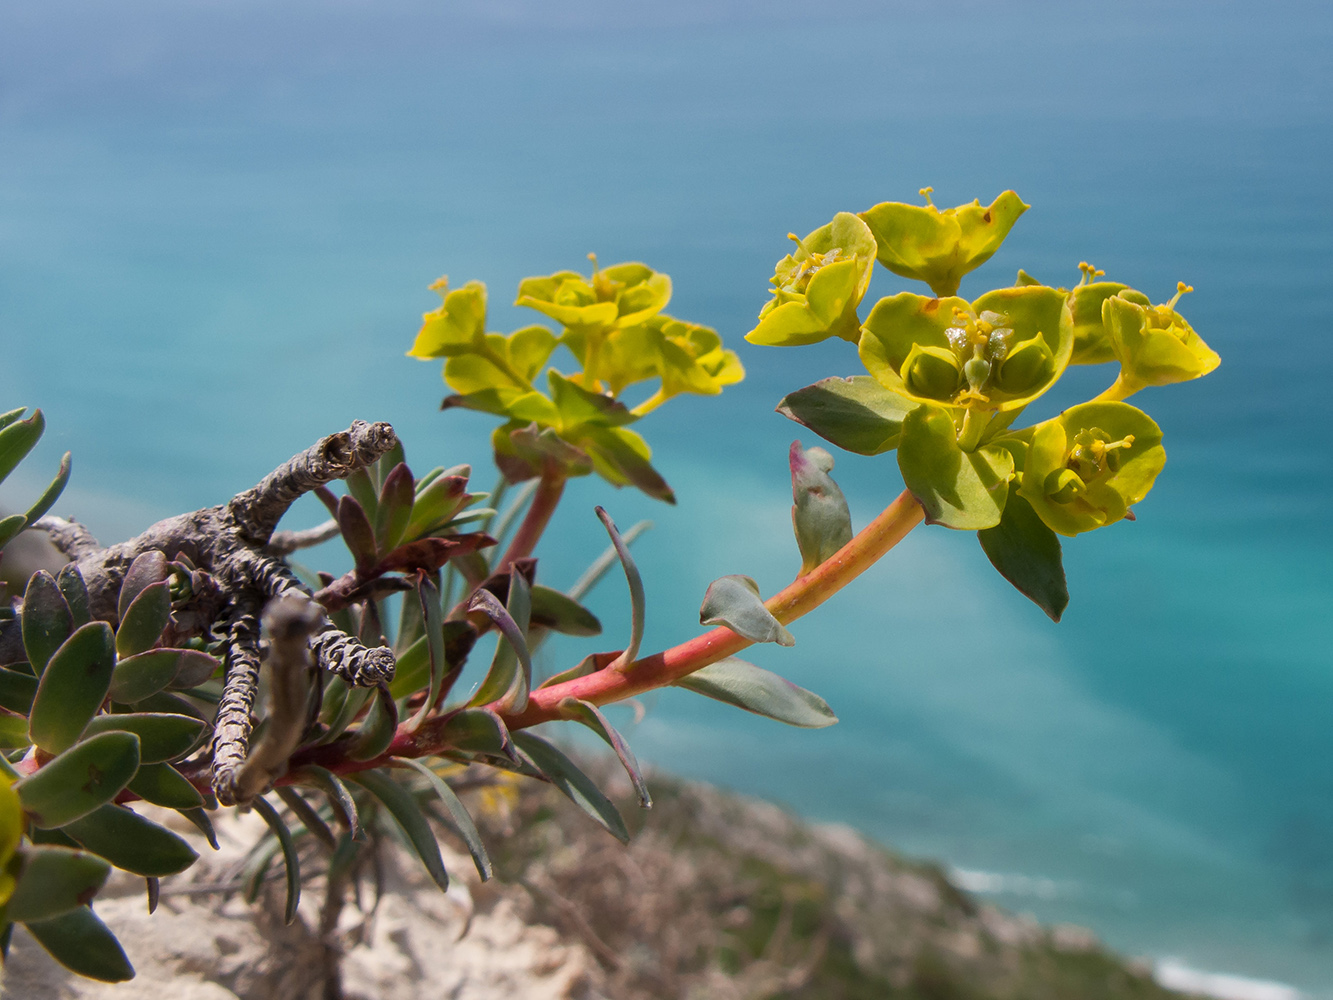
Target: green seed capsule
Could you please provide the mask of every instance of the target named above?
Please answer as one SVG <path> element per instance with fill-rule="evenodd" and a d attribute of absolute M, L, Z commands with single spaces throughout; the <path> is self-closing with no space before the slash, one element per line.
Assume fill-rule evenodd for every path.
<path fill-rule="evenodd" d="M 1016 346 L 1001 364 L 996 380 L 996 387 L 1007 394 L 1021 396 L 1033 391 L 1052 378 L 1055 368 L 1052 351 L 1039 334 Z"/>
<path fill-rule="evenodd" d="M 1044 481 L 1044 491 L 1051 500 L 1058 503 L 1069 503 L 1079 494 L 1086 490 L 1086 486 L 1082 478 L 1076 473 L 1069 469 L 1051 471 Z"/>
<path fill-rule="evenodd" d="M 921 397 L 937 400 L 951 400 L 958 388 L 961 373 L 959 364 L 951 350 L 932 346 L 913 345 L 902 366 L 902 378 L 909 392 Z"/>
<path fill-rule="evenodd" d="M 975 357 L 968 360 L 963 367 L 964 375 L 968 383 L 969 388 L 975 392 L 980 392 L 992 372 L 992 364 L 984 358 Z"/>

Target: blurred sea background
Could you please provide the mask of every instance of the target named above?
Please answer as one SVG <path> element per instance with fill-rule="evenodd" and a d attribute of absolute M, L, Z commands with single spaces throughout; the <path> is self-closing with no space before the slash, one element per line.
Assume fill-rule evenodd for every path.
<path fill-rule="evenodd" d="M 752 659 L 827 697 L 842 723 L 800 732 L 674 690 L 647 697 L 643 722 L 618 712 L 642 758 L 664 769 L 777 800 L 812 818 L 850 823 L 902 851 L 942 860 L 968 888 L 1043 920 L 1083 923 L 1130 956 L 1277 982 L 1250 995 L 1333 997 L 1333 504 L 1328 421 L 1333 270 L 1333 9 L 1321 2 L 881 2 L 521 0 L 454 2 L 52 0 L 0 9 L 0 386 L 6 406 L 41 405 L 49 434 L 0 500 L 18 507 L 73 450 L 74 481 L 57 508 L 114 542 L 169 514 L 223 501 L 317 438 L 359 418 L 392 420 L 417 471 L 470 460 L 478 489 L 490 487 L 487 417 L 435 410 L 444 392 L 437 365 L 404 358 L 438 275 L 490 284 L 494 330 L 541 318 L 508 305 L 520 277 L 638 258 L 674 277 L 672 314 L 717 328 L 746 364 L 748 380 L 715 398 L 682 397 L 639 424 L 681 502 L 673 509 L 589 478 L 574 483 L 541 551 L 543 581 L 565 587 L 606 542 L 590 508 L 603 502 L 623 528 L 646 516 L 657 524 L 635 547 L 649 592 L 649 644 L 657 649 L 696 634 L 698 601 L 715 576 L 746 572 L 771 594 L 796 572 L 785 448 L 816 438 L 771 411 L 783 393 L 822 377 L 862 371 L 850 344 L 787 351 L 744 344 L 786 236 L 931 184 L 942 207 L 1015 189 L 1032 206 L 995 258 L 964 282 L 963 295 L 1010 283 L 1019 266 L 1051 284 L 1074 284 L 1080 259 L 1165 301 L 1181 278 L 1197 287 L 1180 308 L 1224 361 L 1207 379 L 1136 398 L 1164 427 L 1169 462 L 1137 520 L 1065 544 L 1072 605 L 1058 627 L 993 572 L 971 534 L 922 528 L 830 605 L 795 624 L 796 647 L 752 649 Z M 839 455 L 836 471 L 859 528 L 901 489 L 894 459 Z M 627 626 L 624 588 L 611 576 L 589 600 L 608 628 L 604 641 L 547 645 L 546 670 L 615 644 Z M 1077 370 L 1070 393 L 1032 408 L 1038 418 L 1101 389 L 1109 369 Z M 880 269 L 867 301 L 910 286 Z M 323 519 L 313 503 L 288 518 L 298 528 Z"/>

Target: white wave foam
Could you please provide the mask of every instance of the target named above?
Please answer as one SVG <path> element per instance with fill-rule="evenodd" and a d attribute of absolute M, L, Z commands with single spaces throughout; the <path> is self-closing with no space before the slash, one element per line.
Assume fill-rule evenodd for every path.
<path fill-rule="evenodd" d="M 1013 874 L 998 873 L 953 867 L 949 869 L 948 876 L 954 884 L 966 891 L 978 894 L 1005 894 L 1034 897 L 1046 900 L 1072 895 L 1077 888 L 1074 883 L 1058 881 L 1050 878 Z"/>
<path fill-rule="evenodd" d="M 1222 973 L 1208 972 L 1192 968 L 1177 959 L 1165 958 L 1156 963 L 1153 976 L 1159 984 L 1169 989 L 1226 1000 L 1301 1000 L 1303 994 L 1292 986 L 1278 982 Z"/>

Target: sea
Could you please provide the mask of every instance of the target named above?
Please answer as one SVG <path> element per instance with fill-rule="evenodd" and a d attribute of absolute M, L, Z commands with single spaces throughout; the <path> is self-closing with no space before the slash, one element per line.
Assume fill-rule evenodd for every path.
<path fill-rule="evenodd" d="M 1084 924 L 1121 952 L 1154 963 L 1162 982 L 1255 1000 L 1333 997 L 1333 298 L 1333 8 L 1321 2 L 1002 0 L 763 0 L 289 0 L 51 0 L 0 5 L 0 392 L 5 406 L 42 406 L 50 429 L 35 455 L 5 484 L 0 503 L 20 508 L 72 450 L 74 479 L 56 511 L 83 519 L 106 542 L 128 537 L 162 516 L 221 502 L 324 434 L 360 418 L 393 421 L 415 470 L 472 462 L 477 488 L 490 490 L 489 417 L 439 409 L 439 364 L 405 358 L 436 277 L 489 284 L 492 329 L 510 330 L 539 318 L 510 304 L 523 276 L 638 259 L 673 276 L 672 315 L 717 328 L 749 373 L 720 396 L 677 398 L 638 424 L 680 500 L 673 508 L 591 478 L 573 482 L 540 550 L 540 579 L 567 587 L 606 544 L 592 507 L 603 503 L 622 528 L 648 518 L 655 526 L 634 545 L 648 591 L 648 648 L 661 648 L 698 634 L 698 603 L 712 578 L 743 572 L 771 594 L 797 572 L 786 448 L 819 440 L 773 411 L 783 394 L 823 377 L 862 371 L 851 344 L 759 349 L 745 343 L 788 235 L 931 185 L 942 207 L 1015 190 L 1032 207 L 994 258 L 964 281 L 964 295 L 1012 283 L 1018 267 L 1051 284 L 1074 284 L 1082 259 L 1163 301 L 1187 280 L 1181 311 L 1224 360 L 1206 379 L 1137 396 L 1163 427 L 1169 463 L 1136 519 L 1065 543 L 1071 607 L 1057 626 L 995 574 L 972 535 L 924 526 L 829 604 L 792 625 L 796 646 L 753 648 L 751 660 L 825 696 L 841 723 L 816 732 L 789 728 L 674 689 L 612 713 L 650 766 L 775 800 L 816 821 L 847 823 L 909 855 L 937 860 L 982 898 L 1047 922 Z M 834 471 L 860 528 L 902 489 L 894 458 L 838 454 Z M 554 672 L 597 648 L 619 648 L 629 628 L 624 583 L 611 574 L 589 597 L 606 636 L 544 645 L 538 669 Z M 1029 411 L 1040 418 L 1100 391 L 1109 374 L 1081 368 Z M 911 286 L 880 269 L 869 300 Z M 321 508 L 304 502 L 288 518 L 298 528 L 321 520 Z M 334 546 L 309 557 L 337 570 L 348 561 Z"/>

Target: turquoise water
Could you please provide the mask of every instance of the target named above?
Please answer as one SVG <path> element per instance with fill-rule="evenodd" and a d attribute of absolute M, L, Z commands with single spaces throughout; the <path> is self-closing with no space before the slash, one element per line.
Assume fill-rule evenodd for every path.
<path fill-rule="evenodd" d="M 1165 431 L 1170 463 L 1138 519 L 1066 546 L 1073 605 L 1056 627 L 993 574 L 971 536 L 922 529 L 832 605 L 796 624 L 796 647 L 755 651 L 754 660 L 824 694 L 843 722 L 820 732 L 793 731 L 673 691 L 649 697 L 643 723 L 622 716 L 640 754 L 659 766 L 779 799 L 814 817 L 849 822 L 910 852 L 942 858 L 1007 907 L 1089 925 L 1126 952 L 1291 983 L 1315 996 L 1333 996 L 1333 695 L 1326 355 L 1333 290 L 1333 200 L 1329 188 L 1332 15 L 1320 4 L 965 4 L 546 4 L 518 1 L 486 4 L 119 4 L 56 3 L 0 13 L 0 388 L 8 401 L 42 405 L 51 424 L 41 461 L 73 448 L 76 479 L 62 506 L 114 541 L 169 513 L 217 502 L 253 482 L 279 460 L 356 416 L 394 421 L 416 466 L 487 461 L 488 422 L 471 414 L 438 415 L 438 369 L 402 358 L 438 274 L 490 283 L 497 329 L 528 321 L 505 303 L 518 278 L 583 263 L 640 257 L 674 276 L 673 314 L 715 326 L 741 354 L 750 378 L 719 398 L 682 400 L 641 425 L 682 502 L 674 510 L 587 480 L 575 485 L 550 534 L 542 575 L 565 585 L 602 543 L 590 506 L 605 502 L 622 526 L 647 516 L 658 524 L 636 547 L 650 590 L 649 642 L 662 646 L 694 634 L 698 602 L 711 578 L 743 571 L 775 590 L 795 572 L 784 452 L 799 428 L 770 412 L 782 393 L 820 377 L 860 370 L 847 345 L 788 352 L 743 344 L 786 234 L 931 184 L 941 205 L 1014 188 L 1034 207 L 964 292 L 1008 282 L 1019 266 L 1051 282 L 1072 282 L 1082 258 L 1162 299 L 1184 278 L 1197 288 L 1183 309 L 1225 361 L 1207 380 L 1144 397 Z M 893 462 L 841 456 L 836 470 L 860 526 L 901 488 Z M 611 580 L 594 595 L 609 632 L 624 627 L 625 599 Z M 550 670 L 587 650 L 573 642 L 544 651 Z M 903 287 L 880 273 L 872 296 Z M 1090 394 L 1105 375 L 1077 372 Z"/>

